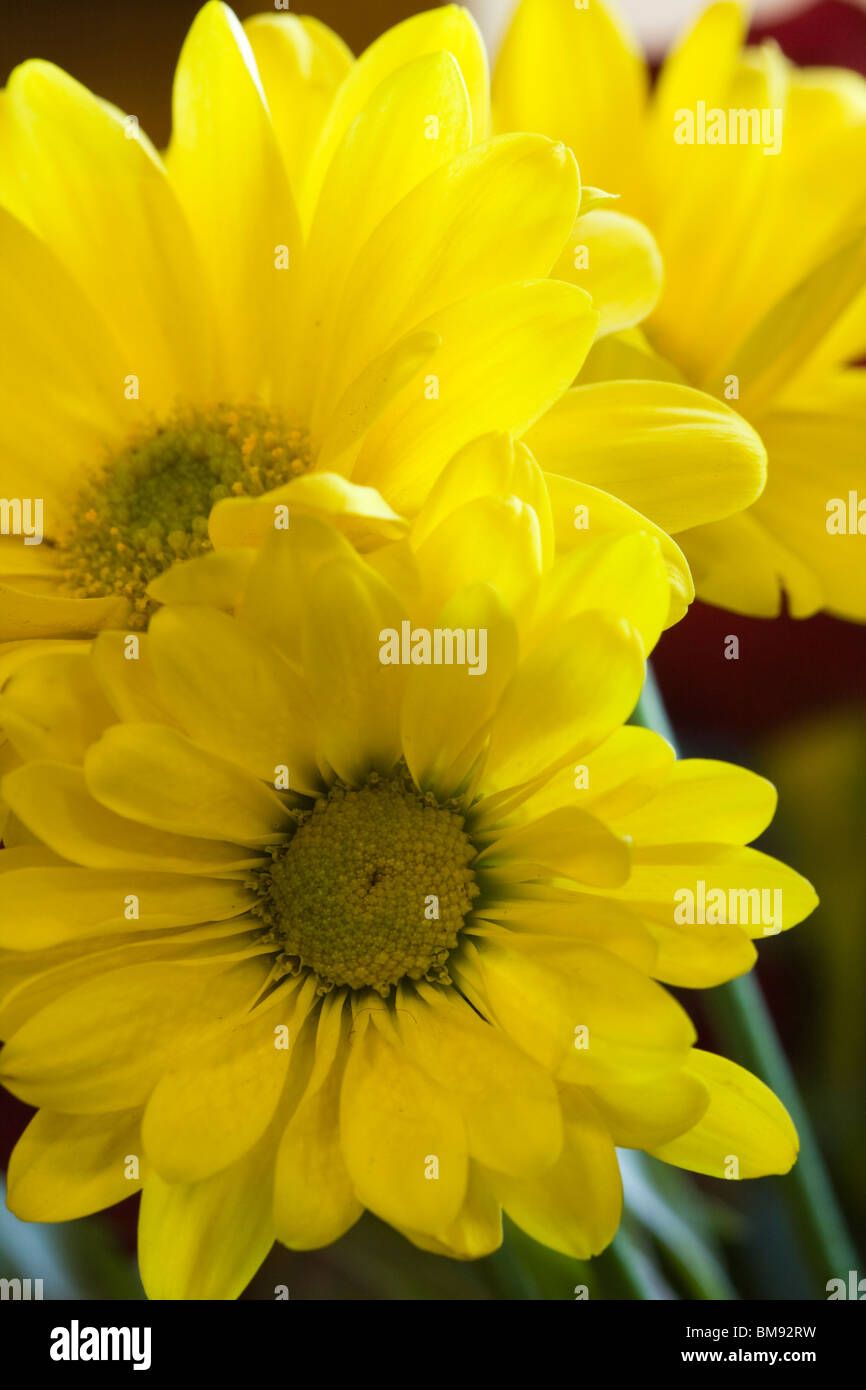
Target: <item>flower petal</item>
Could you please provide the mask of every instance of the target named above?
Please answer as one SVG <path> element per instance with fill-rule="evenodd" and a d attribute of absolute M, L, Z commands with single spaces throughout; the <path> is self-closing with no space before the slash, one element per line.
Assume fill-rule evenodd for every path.
<path fill-rule="evenodd" d="M 129 1110 L 106 1115 L 65 1115 L 42 1109 L 32 1118 L 11 1155 L 8 1174 L 8 1206 L 21 1221 L 59 1222 L 79 1218 L 113 1205 L 140 1190 L 142 1177 L 130 1177 L 130 1158 L 138 1158 L 141 1173 L 140 1110 Z"/>
<path fill-rule="evenodd" d="M 728 1059 L 695 1049 L 686 1070 L 701 1082 L 710 1094 L 709 1107 L 700 1121 L 677 1139 L 650 1150 L 654 1156 L 666 1162 L 717 1178 L 740 1179 L 787 1173 L 795 1162 L 799 1146 L 796 1132 L 787 1111 L 769 1088 L 755 1076 Z"/>
<path fill-rule="evenodd" d="M 445 1090 L 431 1082 L 379 1029 L 374 1020 L 366 1025 L 362 1036 L 353 1038 L 342 1086 L 340 1113 L 341 1143 L 346 1166 L 360 1201 L 387 1222 L 442 1238 L 462 1207 L 467 1185 L 467 1140 L 464 1122 Z M 427 1178 L 435 1159 L 439 1176 Z"/>
<path fill-rule="evenodd" d="M 751 426 L 722 403 L 701 392 L 674 383 L 631 380 L 578 387 L 564 395 L 531 430 L 526 441 L 543 468 L 608 491 L 671 533 L 727 516 L 751 504 L 761 492 L 766 478 L 766 455 L 763 444 Z"/>

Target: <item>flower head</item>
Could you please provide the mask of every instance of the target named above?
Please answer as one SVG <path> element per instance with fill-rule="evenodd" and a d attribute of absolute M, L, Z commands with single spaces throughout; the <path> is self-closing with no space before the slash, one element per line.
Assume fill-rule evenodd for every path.
<path fill-rule="evenodd" d="M 300 513 L 256 550 L 219 551 L 178 564 L 150 586 L 162 603 L 144 634 L 103 631 L 91 646 L 31 656 L 8 681 L 1 712 L 21 762 L 2 782 L 12 813 L 2 858 L 2 1078 L 12 1092 L 40 1108 L 12 1156 L 9 1202 L 24 1219 L 63 1219 L 99 1209 L 141 1185 L 140 1261 L 151 1297 L 236 1297 L 276 1239 L 301 1250 L 333 1242 L 368 1208 L 424 1248 L 468 1259 L 497 1248 L 503 1209 L 533 1237 L 580 1258 L 602 1250 L 616 1232 L 622 1200 L 615 1145 L 644 1148 L 671 1162 L 722 1178 L 787 1171 L 797 1147 L 788 1115 L 762 1083 L 725 1059 L 697 1050 L 689 1017 L 662 985 L 709 986 L 750 968 L 756 938 L 792 925 L 814 906 L 812 889 L 786 866 L 744 846 L 771 818 L 775 794 L 763 779 L 723 763 L 676 759 L 661 737 L 624 724 L 642 687 L 645 657 L 667 613 L 669 581 L 660 542 L 650 535 L 610 536 L 555 559 L 537 471 L 512 458 L 512 491 L 449 507 L 444 484 L 422 532 L 362 556 L 333 525 Z M 717 907 L 762 891 L 774 898 L 773 920 Z M 680 910 L 687 895 L 717 904 L 715 916 Z M 471 517 L 477 555 L 454 544 Z"/>
<path fill-rule="evenodd" d="M 315 20 L 264 14 L 241 26 L 227 7 L 211 0 L 193 22 L 176 70 L 171 144 L 162 158 L 137 124 L 48 63 L 29 61 L 12 73 L 0 110 L 5 176 L 0 197 L 0 272 L 7 313 L 0 351 L 5 408 L 0 413 L 0 493 L 44 508 L 40 544 L 19 533 L 0 538 L 0 640 L 75 637 L 118 626 L 145 628 L 155 606 L 147 584 L 179 560 L 244 539 L 249 503 L 257 499 L 330 516 L 360 543 L 401 533 L 452 456 L 487 430 L 523 433 L 570 387 L 596 336 L 636 324 L 658 298 L 661 266 L 652 238 L 636 221 L 594 209 L 595 193 L 581 188 L 573 155 L 562 145 L 535 134 L 490 135 L 486 55 L 469 14 L 451 5 L 390 29 L 355 62 L 336 35 Z M 685 387 L 648 388 L 641 417 L 588 414 L 575 422 L 576 448 L 596 451 L 599 433 L 627 471 L 646 467 L 643 445 L 664 429 L 659 484 L 678 498 L 688 522 L 714 520 L 749 503 L 764 483 L 763 447 L 732 411 Z M 616 498 L 608 499 L 591 486 L 573 506 L 590 507 L 593 525 L 641 530 L 647 521 Z M 550 276 L 575 228 L 592 244 L 592 275 L 585 288 Z M 680 556 L 672 591 L 671 621 L 691 598 L 691 580 Z"/>
<path fill-rule="evenodd" d="M 866 525 L 866 480 L 861 443 L 866 412 L 866 375 L 850 365 L 866 356 L 866 195 L 862 175 L 866 146 L 866 82 L 853 72 L 828 69 L 799 70 L 771 43 L 743 48 L 746 18 L 739 3 L 712 3 L 668 58 L 652 90 L 645 63 L 610 3 L 599 0 L 582 9 L 557 0 L 522 0 L 498 62 L 493 90 L 500 129 L 536 129 L 573 147 L 584 179 L 622 197 L 616 206 L 647 224 L 661 249 L 666 274 L 661 297 L 640 329 L 613 335 L 595 348 L 578 381 L 586 393 L 631 418 L 650 382 L 687 383 L 730 403 L 754 425 L 769 451 L 767 486 L 747 510 L 723 519 L 685 517 L 656 487 L 655 469 L 629 475 L 574 449 L 574 420 L 587 408 L 576 391 L 563 398 L 527 437 L 543 466 L 610 489 L 678 537 L 691 565 L 699 597 L 739 612 L 767 617 L 780 611 L 783 591 L 793 616 L 806 616 L 823 607 L 852 619 L 866 620 L 866 587 L 860 549 Z M 581 284 L 581 268 L 567 276 L 564 259 L 554 272 Z"/>

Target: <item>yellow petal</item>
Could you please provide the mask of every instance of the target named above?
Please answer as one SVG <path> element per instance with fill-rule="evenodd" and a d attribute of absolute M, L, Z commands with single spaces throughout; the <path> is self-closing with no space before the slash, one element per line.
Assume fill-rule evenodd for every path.
<path fill-rule="evenodd" d="M 316 423 L 322 434 L 321 445 L 317 458 L 318 469 L 348 476 L 352 471 L 364 446 L 367 434 L 429 362 L 441 343 L 437 332 L 422 331 L 401 338 L 367 364 L 335 403 L 328 402 L 328 411 L 320 410 Z"/>
<path fill-rule="evenodd" d="M 510 787 L 546 775 L 597 744 L 623 722 L 634 707 L 643 679 L 643 655 L 640 640 L 626 625 L 602 613 L 593 612 L 576 615 L 534 647 L 505 690 L 494 725 L 484 776 L 487 787 Z"/>
<path fill-rule="evenodd" d="M 2 783 L 4 799 L 26 825 L 61 856 L 90 868 L 137 868 L 189 873 L 232 873 L 258 863 L 264 854 L 215 840 L 205 840 L 149 829 L 101 806 L 89 792 L 82 769 L 58 762 L 35 760 L 7 774 Z M 46 787 L 50 787 L 51 796 L 46 796 Z"/>
<path fill-rule="evenodd" d="M 641 222 L 612 210 L 597 208 L 578 217 L 566 246 L 551 272 L 554 278 L 570 281 L 589 293 L 600 316 L 597 333 L 599 337 L 635 326 L 652 311 L 660 294 L 663 272 L 661 256 L 652 234 Z"/>
<path fill-rule="evenodd" d="M 443 51 L 452 54 L 458 65 L 467 90 L 472 116 L 472 134 L 476 143 L 486 138 L 489 124 L 489 88 L 485 47 L 474 21 L 466 9 L 452 4 L 416 15 L 389 29 L 372 43 L 355 64 L 337 95 L 324 129 L 316 157 L 318 180 L 323 177 L 340 139 L 380 85 L 389 75 L 422 56 Z"/>
<path fill-rule="evenodd" d="M 766 477 L 766 451 L 754 430 L 728 407 L 701 392 L 666 382 L 622 381 L 579 387 L 567 393 L 530 432 L 527 440 L 543 469 L 577 479 L 615 495 L 671 533 L 726 516 L 749 505 L 760 493 Z"/>
<path fill-rule="evenodd" d="M 291 1249 L 315 1249 L 338 1240 L 359 1218 L 364 1209 L 356 1196 L 344 1162 L 340 1141 L 339 1103 L 345 1057 L 341 1057 L 325 1069 L 321 1083 L 314 1090 L 311 1084 L 288 1120 L 277 1152 L 274 1193 L 274 1217 L 277 1238 Z"/>
<path fill-rule="evenodd" d="M 347 533 L 356 544 L 372 536 L 395 538 L 405 530 L 405 524 L 375 489 L 357 486 L 338 474 L 318 471 L 298 478 L 257 498 L 238 497 L 222 499 L 212 510 L 209 521 L 210 537 L 216 546 L 259 546 L 276 530 L 275 522 L 284 507 L 288 509 L 288 526 L 293 515 L 304 513 L 320 514 Z M 150 592 L 162 601 L 172 601 L 164 596 L 180 585 L 173 577 L 194 565 L 217 559 L 220 554 L 247 554 L 250 564 L 253 556 L 241 550 L 206 555 L 183 566 L 175 565 L 150 587 Z M 178 601 L 190 601 L 178 593 Z"/>
<path fill-rule="evenodd" d="M 700 1121 L 709 1106 L 709 1093 L 699 1079 L 683 1070 L 672 1070 L 646 1081 L 637 1082 L 627 1079 L 607 1082 L 591 1091 L 592 1100 L 617 1147 L 649 1149 L 670 1141 Z"/>
<path fill-rule="evenodd" d="M 99 456 L 102 448 L 124 438 L 130 404 L 123 399 L 124 357 L 104 320 L 45 244 L 25 226 L 0 207 L 0 285 L 6 330 L 0 340 L 0 367 L 5 387 L 0 432 L 4 458 L 4 495 L 42 496 L 45 506 L 43 529 L 48 538 L 56 535 L 78 484 L 80 466 Z"/>
<path fill-rule="evenodd" d="M 669 574 L 662 548 L 652 535 L 636 531 L 617 538 L 586 539 L 563 557 L 545 573 L 532 617 L 532 641 L 551 632 L 557 624 L 576 613 L 593 609 L 604 610 L 626 618 L 640 635 L 647 655 L 651 652 L 669 618 L 670 606 Z"/>
<path fill-rule="evenodd" d="M 793 391 L 784 406 L 778 406 L 761 418 L 761 428 L 772 464 L 766 492 L 749 514 L 760 529 L 761 539 L 768 533 L 771 545 L 782 547 L 792 559 L 787 572 L 782 568 L 781 577 L 789 593 L 789 605 L 796 616 L 808 614 L 817 603 L 844 618 L 866 621 L 866 568 L 863 563 L 862 544 L 866 523 L 862 501 L 866 495 L 866 466 L 862 444 L 866 422 L 866 383 L 862 367 L 816 378 L 807 391 Z M 797 584 L 797 568 L 803 569 L 813 582 Z"/>
<path fill-rule="evenodd" d="M 636 165 L 640 167 L 641 129 L 647 77 L 638 47 L 614 12 L 599 0 L 581 8 L 556 0 L 522 0 L 506 35 L 495 69 L 493 96 L 498 128 L 537 130 L 574 148 L 584 182 L 620 192 L 625 178 L 631 183 Z"/>
<path fill-rule="evenodd" d="M 494 1019 L 518 1045 L 546 1067 L 579 1084 L 593 1084 L 632 1073 L 651 1076 L 682 1063 L 695 1034 L 687 1015 L 668 993 L 626 962 L 591 945 L 576 941 L 569 947 L 567 967 L 546 960 L 542 954 L 488 938 L 467 949 L 457 966 L 459 982 L 468 987 L 470 1001 L 480 1000 L 483 1014 Z"/>
<path fill-rule="evenodd" d="M 490 1254 L 502 1244 L 502 1215 L 500 1205 L 491 1190 L 483 1169 L 472 1161 L 469 1166 L 469 1177 L 464 1202 L 458 1215 L 439 1241 L 422 1233 L 403 1228 L 402 1233 L 420 1249 L 458 1259 L 476 1259 Z"/>
<path fill-rule="evenodd" d="M 287 1003 L 270 1005 L 184 1055 L 158 1082 L 147 1103 L 142 1123 L 142 1139 L 148 1160 L 167 1182 L 196 1182 L 227 1167 L 252 1149 L 269 1125 L 281 1095 L 297 1030 L 304 1019 L 304 1002 L 308 1008 L 310 993 L 299 1003 L 300 990 L 282 994 Z"/>
<path fill-rule="evenodd" d="M 314 422 L 327 414 L 341 386 L 316 378 L 314 368 L 322 368 L 342 351 L 342 335 L 332 335 L 334 314 L 350 268 L 361 247 L 384 217 L 426 176 L 468 148 L 472 138 L 471 116 L 466 88 L 454 57 L 443 51 L 419 57 L 387 77 L 349 127 L 335 151 L 319 195 L 305 259 L 299 371 L 311 378 L 311 390 L 320 392 Z M 355 357 L 342 375 L 343 386 L 364 362 Z"/>
<path fill-rule="evenodd" d="M 368 1024 L 362 1036 L 353 1038 L 342 1087 L 340 1111 L 341 1143 L 346 1166 L 359 1200 L 385 1221 L 442 1238 L 463 1204 L 467 1183 L 467 1140 L 464 1122 L 445 1090 L 435 1084 L 381 1033 L 374 1022 Z"/>
<path fill-rule="evenodd" d="M 573 286 L 554 281 L 535 281 L 481 292 L 431 316 L 420 327 L 439 336 L 442 344 L 416 379 L 405 386 L 381 421 L 371 430 L 358 460 L 354 478 L 380 488 L 396 509 L 412 514 L 443 467 L 468 440 L 494 429 L 524 432 L 559 396 L 575 377 L 595 333 L 596 315 L 588 296 Z"/>
<path fill-rule="evenodd" d="M 589 1097 L 572 1087 L 561 1092 L 565 1139 L 561 1157 L 551 1169 L 532 1179 L 513 1179 L 490 1173 L 491 1185 L 510 1218 L 533 1239 L 572 1258 L 587 1259 L 605 1249 L 617 1231 L 622 1209 L 622 1186 L 612 1137 Z"/>
<path fill-rule="evenodd" d="M 0 944 L 7 949 L 30 951 L 72 940 L 113 932 L 124 933 L 161 930 L 240 917 L 255 901 L 255 895 L 236 880 L 172 874 L 41 865 L 8 869 L 3 880 L 3 898 L 0 907 Z"/>
<path fill-rule="evenodd" d="M 74 758 L 80 756 L 114 719 L 113 712 L 99 685 L 87 656 L 87 647 L 82 643 L 78 647 L 41 654 L 20 665 L 5 684 L 0 701 L 0 715 L 4 729 L 22 758 Z"/>
<path fill-rule="evenodd" d="M 236 1300 L 256 1272 L 273 1243 L 272 1182 L 274 1139 L 268 1134 L 254 1149 L 231 1166 L 199 1183 L 169 1184 L 153 1172 L 144 1184 L 138 1228 L 139 1267 L 147 1298 L 181 1300 Z"/>
<path fill-rule="evenodd" d="M 513 890 L 509 900 L 486 902 L 476 909 L 469 935 L 498 940 L 501 945 L 536 954 L 539 959 L 564 971 L 570 967 L 572 945 L 582 943 L 595 946 L 621 958 L 647 974 L 654 974 L 656 951 L 650 931 L 635 913 L 610 900 L 597 897 L 589 893 L 567 892 L 554 898 L 534 897 L 530 887 L 528 897 L 515 897 Z M 510 931 L 503 933 L 499 924 L 504 924 Z"/>
<path fill-rule="evenodd" d="M 499 593 L 510 611 L 522 600 L 530 601 L 541 575 L 543 557 L 541 529 L 536 510 L 516 497 L 487 497 L 475 498 L 455 510 L 438 525 L 417 549 L 417 562 L 423 584 L 425 605 L 435 613 L 456 591 L 487 583 Z"/>
<path fill-rule="evenodd" d="M 702 759 L 685 759 L 670 765 L 668 781 L 652 798 L 639 807 L 615 818 L 614 827 L 619 834 L 631 836 L 636 842 L 645 845 L 690 841 L 718 841 L 742 845 L 756 838 L 766 829 L 774 814 L 777 800 L 775 789 L 767 780 L 745 769 L 726 763 Z"/>
<path fill-rule="evenodd" d="M 123 373 L 113 381 L 110 398 L 128 412 L 170 406 L 179 393 L 188 399 L 210 388 L 213 358 L 209 306 L 189 232 L 159 156 L 136 124 L 51 64 L 33 60 L 15 71 L 6 92 L 12 132 L 12 165 L 20 185 L 24 217 L 55 250 L 110 325 L 124 355 Z M 141 404 L 123 399 L 126 374 L 138 377 Z"/>
<path fill-rule="evenodd" d="M 235 965 L 157 962 L 131 966 L 100 975 L 71 990 L 34 1015 L 7 1041 L 2 1054 L 3 1084 L 30 1103 L 82 1114 L 112 1111 L 143 1103 L 162 1073 L 176 1061 L 182 1049 L 227 1028 L 232 1017 L 244 1011 L 267 976 L 267 967 L 255 959 Z"/>
<path fill-rule="evenodd" d="M 452 665 L 413 666 L 409 670 L 401 712 L 401 743 L 406 762 L 418 786 L 446 799 L 460 785 L 480 751 L 489 720 L 518 662 L 518 639 L 513 618 L 492 588 L 480 585 L 454 595 L 437 616 L 435 625 L 444 630 L 483 630 L 488 635 L 484 673 L 474 677 L 466 666 Z"/>
<path fill-rule="evenodd" d="M 799 1146 L 796 1131 L 785 1108 L 768 1087 L 748 1071 L 725 1058 L 694 1049 L 686 1070 L 702 1083 L 711 1096 L 709 1106 L 701 1121 L 677 1139 L 652 1149 L 652 1153 L 663 1161 L 717 1178 L 740 1179 L 787 1173 L 795 1162 Z"/>
<path fill-rule="evenodd" d="M 540 869 L 556 877 L 570 877 L 585 883 L 614 887 L 623 883 L 629 874 L 629 847 L 593 815 L 576 807 L 560 807 L 530 822 L 503 832 L 478 857 L 478 867 L 484 870 L 504 866 L 506 873 L 513 868 L 521 873 L 521 878 L 529 879 Z"/>
<path fill-rule="evenodd" d="M 408 668 L 382 663 L 382 633 L 399 632 L 406 615 L 396 596 L 378 576 L 357 561 L 338 560 L 321 566 L 309 603 L 303 662 L 319 724 L 319 755 L 346 782 L 360 782 L 372 770 L 389 773 L 400 756 L 400 704 Z"/>
<path fill-rule="evenodd" d="M 718 923 L 738 923 L 747 935 L 758 938 L 789 929 L 812 912 L 819 901 L 810 883 L 785 864 L 752 848 L 726 845 L 678 843 L 655 846 L 633 845 L 631 874 L 626 884 L 614 891 L 623 900 L 642 903 L 644 910 L 664 923 L 687 922 L 690 902 L 698 922 L 703 900 L 710 926 L 714 923 L 709 894 L 720 893 Z"/>
<path fill-rule="evenodd" d="M 105 598 L 83 599 L 70 598 L 48 594 L 34 594 L 20 587 L 3 584 L 0 588 L 0 642 L 52 638 L 90 637 L 104 628 L 121 626 L 130 610 L 128 600 L 112 595 Z"/>
<path fill-rule="evenodd" d="M 238 605 L 246 586 L 255 555 L 250 543 L 243 537 L 233 537 L 226 548 L 207 552 L 191 560 L 174 563 L 148 586 L 148 594 L 160 603 L 204 603 L 232 613 Z M 270 530 L 274 528 L 274 513 L 271 509 L 268 519 Z M 253 506 L 259 500 L 237 498 L 237 502 L 249 501 Z M 211 513 L 210 522 L 212 526 L 218 503 Z M 222 545 L 224 541 L 213 541 Z"/>
<path fill-rule="evenodd" d="M 288 766 L 290 790 L 315 794 L 321 787 L 313 756 L 314 739 L 312 718 L 296 674 L 279 652 L 265 646 L 238 622 L 213 608 L 180 606 L 160 609 L 150 623 L 148 642 L 162 697 L 173 715 L 200 747 L 231 759 L 273 784 L 279 766 Z"/>
<path fill-rule="evenodd" d="M 203 750 L 178 731 L 155 724 L 122 724 L 111 727 L 89 750 L 83 763 L 88 788 L 101 805 L 134 821 L 169 832 L 252 845 L 276 844 L 294 825 L 287 809 L 276 793 L 242 768 Z"/>
<path fill-rule="evenodd" d="M 194 19 L 179 58 L 174 84 L 172 141 L 165 161 L 192 231 L 216 307 L 221 346 L 221 389 L 238 400 L 280 383 L 281 367 L 293 322 L 292 303 L 300 256 L 300 229 L 252 52 L 239 22 L 226 5 L 210 0 Z"/>
<path fill-rule="evenodd" d="M 544 474 L 557 546 L 562 554 L 581 547 L 588 536 L 602 539 L 641 532 L 651 537 L 658 543 L 664 562 L 669 585 L 669 606 L 665 625 L 670 626 L 682 618 L 694 596 L 694 587 L 686 558 L 679 546 L 659 527 L 645 516 L 603 490 L 589 486 L 583 482 L 548 471 Z"/>
<path fill-rule="evenodd" d="M 472 149 L 434 170 L 407 195 L 375 229 L 351 268 L 339 308 L 335 336 L 341 347 L 332 365 L 333 384 L 349 382 L 364 364 L 428 316 L 472 294 L 513 282 L 548 275 L 571 229 L 579 196 L 579 183 L 572 153 L 540 136 L 506 135 Z"/>
<path fill-rule="evenodd" d="M 460 1112 L 466 1125 L 469 1153 L 481 1163 L 512 1174 L 525 1175 L 541 1172 L 556 1160 L 562 1144 L 562 1127 L 555 1087 L 550 1077 L 497 1029 L 482 1021 L 462 1002 L 454 1005 L 441 991 L 419 985 L 418 992 L 402 990 L 397 1016 L 399 1033 L 410 1057 L 444 1090 Z"/>
<path fill-rule="evenodd" d="M 351 69 L 354 61 L 351 52 L 335 32 L 315 18 L 280 13 L 255 15 L 244 24 L 261 79 L 286 171 L 299 211 L 304 212 L 302 193 L 316 146 L 336 92 Z"/>
<path fill-rule="evenodd" d="M 577 805 L 610 822 L 645 803 L 667 779 L 669 770 L 675 759 L 674 751 L 664 739 L 653 731 L 630 725 L 619 729 L 583 759 L 579 766 L 564 768 L 524 802 L 523 813 L 534 816 L 563 805 Z"/>
<path fill-rule="evenodd" d="M 139 1110 L 123 1111 L 108 1115 L 65 1115 L 42 1109 L 32 1118 L 11 1155 L 8 1174 L 8 1206 L 21 1221 L 59 1222 L 81 1217 L 114 1205 L 140 1189 L 142 1178 L 129 1176 L 133 1171 L 142 1172 Z M 130 1164 L 130 1158 L 138 1159 L 137 1169 Z"/>

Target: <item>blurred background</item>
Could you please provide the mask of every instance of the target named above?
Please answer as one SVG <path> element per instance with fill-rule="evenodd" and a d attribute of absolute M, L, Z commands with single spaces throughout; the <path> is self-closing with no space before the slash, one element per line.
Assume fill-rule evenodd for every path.
<path fill-rule="evenodd" d="M 792 863 L 816 884 L 822 905 L 801 929 L 763 942 L 757 972 L 812 1120 L 866 1277 L 866 1006 L 866 629 L 821 616 L 804 622 L 747 620 L 696 603 L 688 620 L 663 637 L 654 665 L 682 753 L 731 759 L 771 778 L 780 790 L 780 811 L 760 846 Z M 615 1248 L 587 1267 L 551 1254 L 512 1229 L 502 1252 L 476 1264 L 463 1265 L 421 1253 L 370 1217 L 332 1249 L 301 1256 L 276 1249 L 245 1296 L 271 1299 L 278 1283 L 299 1299 L 571 1299 L 581 1284 L 595 1297 L 825 1298 L 824 1276 L 790 1220 L 791 1185 L 774 1178 L 739 1185 L 702 1182 L 651 1161 L 628 1162 L 629 1213 Z M 126 111 L 134 114 L 158 146 L 168 140 L 172 67 L 199 0 L 150 0 L 146 6 L 121 5 L 112 0 L 29 0 L 28 5 L 2 0 L 0 4 L 0 81 L 19 62 L 33 55 L 54 61 Z M 47 1297 L 141 1298 L 133 1260 L 137 1198 L 110 1212 L 62 1227 L 27 1226 L 0 1212 L 0 1277 L 44 1275 Z M 772 37 L 800 65 L 846 65 L 866 74 L 866 0 L 766 0 L 755 7 L 753 38 Z M 292 8 L 315 15 L 339 31 L 356 53 L 398 19 L 432 6 L 391 0 L 300 0 Z M 622 0 L 652 59 L 659 57 L 688 14 L 702 8 L 701 0 Z M 0 1164 L 2 1168 L 31 1111 L 4 1092 L 0 1094 Z M 510 0 L 476 0 L 470 6 L 493 44 L 507 22 Z M 684 1001 L 699 1024 L 701 1044 L 713 1050 L 719 1011 L 696 993 Z M 242 18 L 266 8 L 259 0 L 237 0 L 233 7 Z M 724 659 L 725 638 L 739 636 L 739 661 Z"/>

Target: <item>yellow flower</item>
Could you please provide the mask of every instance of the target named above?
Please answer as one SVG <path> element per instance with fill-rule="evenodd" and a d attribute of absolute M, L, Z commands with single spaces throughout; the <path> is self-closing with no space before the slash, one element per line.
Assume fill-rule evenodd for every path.
<path fill-rule="evenodd" d="M 756 938 L 794 924 L 814 907 L 812 888 L 784 865 L 742 845 L 763 830 L 775 807 L 772 786 L 747 771 L 707 760 L 678 761 L 660 736 L 625 724 L 669 600 L 660 543 L 647 535 L 602 538 L 555 560 L 537 468 L 516 456 L 504 491 L 449 509 L 443 487 L 413 545 L 398 540 L 365 559 L 330 523 L 304 515 L 256 549 L 222 550 L 174 567 L 153 585 L 162 603 L 144 634 L 102 631 L 91 645 L 32 656 L 9 681 L 1 714 L 23 762 L 2 783 L 13 813 L 1 862 L 1 1076 L 13 1093 L 39 1108 L 10 1161 L 9 1204 L 25 1220 L 63 1220 L 103 1208 L 142 1186 L 139 1248 L 144 1283 L 151 1298 L 229 1298 L 239 1295 L 276 1239 L 295 1249 L 333 1242 L 368 1208 L 423 1248 L 468 1259 L 500 1244 L 502 1208 L 534 1238 L 578 1258 L 599 1252 L 615 1235 L 622 1201 L 615 1145 L 643 1148 L 668 1162 L 722 1178 L 788 1171 L 798 1141 L 784 1108 L 759 1080 L 722 1058 L 694 1048 L 693 1026 L 662 984 L 702 988 L 750 969 Z M 703 903 L 763 898 L 774 910 L 710 915 Z M 454 538 L 470 519 L 481 573 Z"/>
<path fill-rule="evenodd" d="M 866 183 L 866 82 L 850 71 L 796 68 L 771 44 L 742 49 L 746 17 L 738 4 L 712 4 L 669 57 L 651 93 L 645 64 L 611 6 L 597 0 L 581 10 L 564 0 L 522 0 L 499 60 L 494 82 L 494 105 L 500 129 L 534 129 L 566 142 L 574 149 L 584 180 L 623 195 L 621 207 L 645 221 L 658 241 L 665 265 L 665 290 L 641 333 L 631 331 L 607 342 L 590 357 L 582 382 L 632 376 L 638 402 L 649 378 L 686 381 L 729 401 L 751 421 L 768 447 L 768 482 L 762 496 L 745 513 L 698 527 L 655 504 L 653 466 L 640 478 L 614 476 L 572 451 L 571 420 L 578 406 L 567 396 L 528 438 L 542 464 L 562 473 L 570 459 L 582 478 L 610 489 L 676 535 L 691 563 L 698 596 L 738 612 L 769 617 L 779 612 L 782 590 L 795 617 L 824 608 L 851 619 L 866 620 L 866 580 L 861 549 L 866 528 L 866 476 L 862 443 L 866 414 L 866 375 L 846 365 L 866 356 Z M 605 389 L 614 400 L 622 388 L 608 384 Z"/>
<path fill-rule="evenodd" d="M 47 62 L 28 62 L 14 72 L 0 100 L 0 284 L 6 312 L 1 344 L 0 491 L 11 506 L 0 539 L 0 640 L 85 636 L 108 626 L 145 627 L 151 610 L 145 586 L 175 561 L 237 540 L 250 498 L 334 516 L 361 545 L 392 537 L 414 516 L 445 464 L 473 438 L 491 429 L 524 433 L 573 381 L 595 337 L 637 323 L 658 296 L 659 256 L 647 232 L 631 219 L 593 211 L 597 195 L 581 189 L 572 154 L 541 135 L 489 137 L 486 55 L 469 14 L 453 6 L 421 15 L 389 31 L 355 62 L 337 37 L 317 21 L 273 14 L 240 25 L 226 6 L 211 2 L 197 16 L 181 53 L 175 82 L 173 136 L 163 160 L 136 124 Z M 755 498 L 765 477 L 762 446 L 733 412 L 686 388 L 659 386 L 647 393 L 643 415 L 600 420 L 590 401 L 575 427 L 595 452 L 612 447 L 621 469 L 646 470 L 645 437 L 665 435 L 655 483 L 693 523 L 729 515 Z M 589 291 L 548 277 L 577 220 L 596 247 Z M 644 519 L 589 487 L 580 506 L 593 501 L 591 525 L 643 528 Z M 682 614 L 693 590 L 681 555 L 673 573 L 672 619 Z"/>

